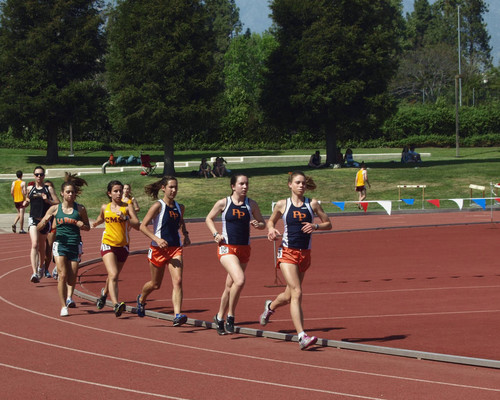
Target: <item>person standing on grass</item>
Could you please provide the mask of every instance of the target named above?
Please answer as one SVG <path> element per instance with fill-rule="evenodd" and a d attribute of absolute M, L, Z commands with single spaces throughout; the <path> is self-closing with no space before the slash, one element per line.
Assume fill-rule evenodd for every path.
<path fill-rule="evenodd" d="M 129 223 L 134 229 L 138 230 L 140 224 L 132 204 L 127 204 L 122 201 L 123 191 L 123 184 L 119 181 L 110 181 L 107 187 L 107 194 L 110 200 L 109 204 L 103 204 L 99 215 L 92 225 L 93 229 L 104 222 L 105 224 L 105 229 L 103 233 L 101 248 L 101 255 L 108 274 L 106 281 L 105 287 L 101 289 L 101 295 L 97 301 L 97 308 L 102 309 L 106 302 L 108 294 L 109 294 L 113 303 L 115 316 L 119 318 L 126 307 L 125 302 L 119 302 L 118 297 L 118 283 L 119 275 L 129 255 L 129 238 L 128 229 Z"/>
<path fill-rule="evenodd" d="M 164 176 L 162 179 L 145 187 L 145 193 L 153 199 L 158 199 L 159 190 L 163 191 L 163 199 L 156 201 L 149 209 L 140 226 L 140 231 L 152 240 L 148 254 L 151 280 L 145 283 L 141 292 L 137 297 L 137 315 L 144 318 L 146 301 L 149 295 L 155 290 L 160 289 L 167 264 L 171 276 L 172 284 L 172 300 L 175 316 L 173 322 L 173 326 L 179 326 L 187 322 L 187 316 L 181 313 L 183 294 L 182 282 L 183 268 L 183 246 L 190 245 L 189 233 L 186 229 L 183 217 L 185 209 L 183 205 L 175 201 L 178 189 L 178 182 L 176 178 L 171 176 Z M 179 229 L 182 229 L 184 240 L 181 244 Z M 153 231 L 149 230 L 148 225 L 153 222 Z"/>
<path fill-rule="evenodd" d="M 38 283 L 42 276 L 42 264 L 45 257 L 46 236 L 51 231 L 51 224 L 48 222 L 42 230 L 38 230 L 37 226 L 40 221 L 45 215 L 48 209 L 53 205 L 59 204 L 59 200 L 53 188 L 44 184 L 45 173 L 45 169 L 38 165 L 34 170 L 35 181 L 27 187 L 27 197 L 22 205 L 26 206 L 30 203 L 30 209 L 29 226 L 28 231 L 30 235 L 31 243 L 31 250 L 30 257 L 32 269 L 32 273 L 30 281 L 34 283 Z"/>
<path fill-rule="evenodd" d="M 315 344 L 318 339 L 314 336 L 310 337 L 304 331 L 303 325 L 302 296 L 302 284 L 305 274 L 311 263 L 311 232 L 318 230 L 330 230 L 332 225 L 327 215 L 323 210 L 318 200 L 304 197 L 306 190 L 313 190 L 317 187 L 312 178 L 305 176 L 303 172 L 297 171 L 289 175 L 288 185 L 291 191 L 291 197 L 278 201 L 267 224 L 268 230 L 268 239 L 273 242 L 281 234 L 275 227 L 280 217 L 284 224 L 284 229 L 281 246 L 278 250 L 277 261 L 277 266 L 280 270 L 286 282 L 286 289 L 272 301 L 268 299 L 265 303 L 265 309 L 260 318 L 261 325 L 265 326 L 276 309 L 290 303 L 290 312 L 293 323 L 298 335 L 298 339 L 301 351 Z M 322 223 L 313 223 L 315 214 L 319 217 Z"/>
<path fill-rule="evenodd" d="M 366 166 L 363 160 L 360 166 L 360 170 L 356 173 L 355 182 L 355 190 L 358 194 L 358 201 L 361 202 L 366 199 L 366 184 L 371 189 L 371 185 L 368 179 Z M 358 208 L 360 209 L 362 208 L 361 204 L 358 204 Z"/>
<path fill-rule="evenodd" d="M 19 234 L 25 234 L 24 227 L 24 216 L 25 210 L 24 201 L 27 193 L 26 188 L 26 183 L 22 179 L 23 174 L 21 170 L 17 170 L 16 175 L 17 179 L 12 182 L 11 189 L 11 195 L 13 199 L 17 212 L 16 217 L 12 226 L 12 232 L 16 234 L 16 225 L 19 220 L 20 229 Z"/>
<path fill-rule="evenodd" d="M 60 316 L 69 316 L 68 308 L 74 308 L 75 306 L 72 296 L 76 282 L 80 259 L 82 252 L 81 230 L 90 231 L 90 226 L 86 210 L 84 206 L 75 202 L 76 198 L 80 193 L 80 187 L 86 183 L 84 179 L 78 178 L 73 181 L 69 179 L 62 184 L 61 189 L 62 203 L 51 206 L 45 215 L 37 225 L 37 230 L 42 231 L 53 219 L 56 226 L 56 231 L 55 240 L 53 244 L 53 253 L 56 264 L 58 279 L 58 292 L 61 303 L 61 307 Z"/>
<path fill-rule="evenodd" d="M 265 223 L 257 203 L 246 197 L 249 185 L 248 178 L 240 173 L 231 177 L 230 183 L 232 191 L 231 195 L 216 202 L 206 218 L 206 223 L 218 245 L 218 259 L 227 272 L 225 288 L 221 297 L 219 312 L 213 317 L 216 325 L 218 334 L 234 333 L 235 312 L 238 301 L 245 282 L 245 270 L 250 257 L 250 226 L 259 229 L 265 229 Z M 215 224 L 215 218 L 222 213 L 222 235 L 217 230 Z M 227 321 L 224 326 L 224 316 L 227 312 Z"/>

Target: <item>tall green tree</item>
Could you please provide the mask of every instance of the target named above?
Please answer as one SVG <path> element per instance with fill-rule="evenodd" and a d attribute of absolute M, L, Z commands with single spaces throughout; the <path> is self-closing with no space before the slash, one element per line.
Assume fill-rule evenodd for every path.
<path fill-rule="evenodd" d="M 452 47 L 457 48 L 458 40 L 457 30 L 458 28 L 458 7 L 460 7 L 460 33 L 461 55 L 468 64 L 476 66 L 477 69 L 482 70 L 489 68 L 492 60 L 491 56 L 490 35 L 488 34 L 484 16 L 488 11 L 488 6 L 484 0 L 437 0 L 431 7 L 431 12 L 432 16 L 424 37 L 423 45 L 435 45 L 439 43 L 446 43 Z"/>
<path fill-rule="evenodd" d="M 259 134 L 259 128 L 263 122 L 263 114 L 259 102 L 267 59 L 272 50 L 276 47 L 276 39 L 269 33 L 258 34 L 247 31 L 246 34 L 235 37 L 225 55 L 224 81 L 225 87 L 224 93 L 225 111 L 222 118 L 222 126 L 225 133 L 225 140 L 229 141 L 243 137 L 250 140 Z"/>
<path fill-rule="evenodd" d="M 107 60 L 107 84 L 111 94 L 110 119 L 116 130 L 132 137 L 139 142 L 162 142 L 164 151 L 164 174 L 174 175 L 174 150 L 175 136 L 202 129 L 211 121 L 211 102 L 219 89 L 219 79 L 214 59 L 214 44 L 215 36 L 205 2 L 198 0 L 120 0 L 111 15 L 109 23 L 109 54 Z"/>
<path fill-rule="evenodd" d="M 105 43 L 102 12 L 103 2 L 99 0 L 48 0 L 44 1 L 30 0 L 6 0 L 0 2 L 0 114 L 2 119 L 18 130 L 31 127 L 44 131 L 47 139 L 47 163 L 54 163 L 58 162 L 58 133 L 63 129 L 67 131 L 69 124 L 75 120 L 79 112 L 84 112 L 86 102 L 95 101 L 94 94 L 102 93 L 99 86 L 91 83 L 103 68 L 102 60 L 105 52 Z"/>
<path fill-rule="evenodd" d="M 272 17 L 275 23 L 278 46 L 269 59 L 269 69 L 262 97 L 263 106 L 269 118 L 284 129 L 294 130 L 301 127 L 322 132 L 326 135 L 327 163 L 335 163 L 337 138 L 362 137 L 380 125 L 390 110 L 391 101 L 387 91 L 388 84 L 397 67 L 397 57 L 400 45 L 399 38 L 402 22 L 400 1 L 386 0 L 375 1 L 367 0 L 339 0 L 334 2 L 326 0 L 305 1 L 297 0 L 275 0 L 271 3 Z"/>

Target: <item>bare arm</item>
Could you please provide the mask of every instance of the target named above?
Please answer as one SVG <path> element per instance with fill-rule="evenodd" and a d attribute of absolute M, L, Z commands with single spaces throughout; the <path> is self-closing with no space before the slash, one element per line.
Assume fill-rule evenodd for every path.
<path fill-rule="evenodd" d="M 57 213 L 57 210 L 58 206 L 56 205 L 52 205 L 47 211 L 45 215 L 40 221 L 37 225 L 37 229 L 38 231 L 42 231 L 45 227 L 48 222 L 51 218 L 53 216 Z"/>
<path fill-rule="evenodd" d="M 279 200 L 276 204 L 274 208 L 273 212 L 267 223 L 268 233 L 268 239 L 272 241 L 276 240 L 280 233 L 275 227 L 275 226 L 278 221 L 282 216 L 285 210 L 286 204 L 286 200 Z"/>
<path fill-rule="evenodd" d="M 191 243 L 189 236 L 189 232 L 187 231 L 186 224 L 184 219 L 184 215 L 185 209 L 184 205 L 180 204 L 179 205 L 181 209 L 181 220 L 179 228 L 180 228 L 182 232 L 184 237 L 183 244 L 185 246 L 189 246 Z"/>
<path fill-rule="evenodd" d="M 215 203 L 212 209 L 207 216 L 205 221 L 208 228 L 212 234 L 216 242 L 219 243 L 225 238 L 217 231 L 215 224 L 215 219 L 224 209 L 226 205 L 226 198 L 220 200 Z"/>
<path fill-rule="evenodd" d="M 265 229 L 266 225 L 266 224 L 263 217 L 262 216 L 260 209 L 258 205 L 254 200 L 250 200 L 250 205 L 254 219 L 250 221 L 250 225 L 257 229 L 261 230 Z"/>
<path fill-rule="evenodd" d="M 83 205 L 79 204 L 78 205 L 78 211 L 82 220 L 78 221 L 76 225 L 81 229 L 79 230 L 88 231 L 90 230 L 90 225 L 87 212 L 85 207 Z"/>
<path fill-rule="evenodd" d="M 104 213 L 106 206 L 104 203 L 101 207 L 100 213 L 96 220 L 94 222 L 91 226 L 93 228 L 97 227 L 99 225 L 104 222 Z"/>
<path fill-rule="evenodd" d="M 160 248 L 168 247 L 168 243 L 165 240 L 154 235 L 152 231 L 147 227 L 150 223 L 158 214 L 161 208 L 160 202 L 156 201 L 150 208 L 147 213 L 142 222 L 139 229 L 142 233 L 152 240 L 156 242 Z"/>
<path fill-rule="evenodd" d="M 322 223 L 303 223 L 302 231 L 305 233 L 311 233 L 316 230 L 331 230 L 332 226 L 331 222 L 328 216 L 324 211 L 320 203 L 315 199 L 311 199 L 311 207 L 313 211 L 320 219 Z"/>
<path fill-rule="evenodd" d="M 133 203 L 129 203 L 127 207 L 127 211 L 129 216 L 129 220 L 131 227 L 135 229 L 135 230 L 139 230 L 140 222 L 138 218 L 134 208 Z"/>

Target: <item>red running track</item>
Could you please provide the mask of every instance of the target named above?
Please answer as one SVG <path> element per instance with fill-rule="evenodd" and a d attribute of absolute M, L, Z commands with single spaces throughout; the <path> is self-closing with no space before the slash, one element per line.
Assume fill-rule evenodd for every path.
<path fill-rule="evenodd" d="M 239 334 L 219 338 L 214 330 L 190 326 L 175 328 L 167 321 L 126 314 L 117 320 L 108 308 L 99 313 L 92 302 L 77 299 L 77 306 L 68 318 L 60 318 L 55 280 L 44 280 L 38 285 L 29 284 L 29 239 L 19 235 L 1 235 L 0 282 L 2 305 L 1 379 L 5 399 L 60 398 L 69 394 L 74 398 L 141 399 L 150 397 L 196 399 L 243 398 L 352 399 L 496 399 L 500 394 L 499 370 L 319 347 L 302 353 L 297 344 Z M 344 217 L 334 219 L 335 233 L 316 235 L 313 240 L 313 265 L 306 277 L 303 300 L 307 331 L 323 338 L 499 360 L 500 340 L 495 330 L 500 321 L 500 279 L 494 254 L 499 226 L 492 224 L 356 231 L 361 228 L 488 222 L 489 213 L 469 213 Z M 216 311 L 225 275 L 217 260 L 212 243 L 185 249 L 184 309 L 190 318 L 210 320 Z M 271 243 L 258 239 L 253 241 L 253 252 L 247 275 L 247 283 L 238 308 L 237 325 L 255 328 L 265 299 L 273 297 L 281 288 L 269 287 L 274 281 Z M 130 256 L 121 278 L 120 297 L 132 306 L 139 290 L 149 273 L 144 255 Z M 82 268 L 80 291 L 97 294 L 105 278 L 102 263 Z M 167 276 L 163 288 L 152 294 L 148 309 L 171 312 L 170 284 Z M 275 313 L 266 329 L 290 333 L 292 327 L 287 307 Z M 84 232 L 85 259 L 97 258 L 101 231 Z M 197 243 L 211 238 L 203 225 L 192 223 L 188 229 Z M 133 233 L 132 249 L 147 248 L 146 238 Z"/>

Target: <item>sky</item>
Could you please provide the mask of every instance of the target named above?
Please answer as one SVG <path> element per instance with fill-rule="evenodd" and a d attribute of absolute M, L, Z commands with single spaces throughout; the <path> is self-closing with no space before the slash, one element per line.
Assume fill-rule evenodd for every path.
<path fill-rule="evenodd" d="M 261 33 L 270 27 L 272 20 L 269 18 L 270 10 L 268 6 L 270 0 L 236 0 L 236 4 L 240 10 L 240 19 L 243 24 L 243 32 L 249 27 L 252 32 Z M 500 0 L 485 0 L 489 7 L 489 11 L 485 16 L 485 21 L 487 25 L 488 31 L 491 37 L 490 44 L 492 51 L 493 61 L 495 66 L 500 66 Z M 403 4 L 404 14 L 413 11 L 414 0 L 403 0 Z M 434 0 L 429 0 L 432 4 Z"/>

